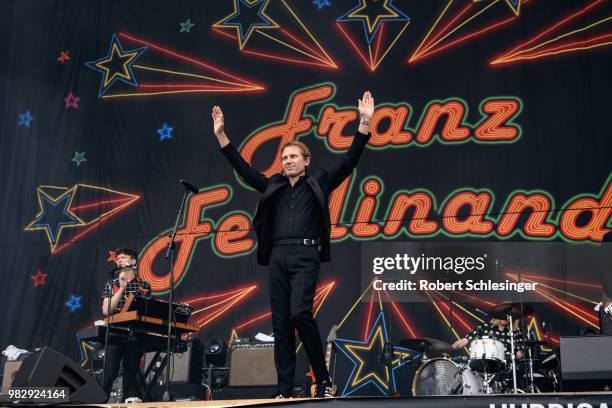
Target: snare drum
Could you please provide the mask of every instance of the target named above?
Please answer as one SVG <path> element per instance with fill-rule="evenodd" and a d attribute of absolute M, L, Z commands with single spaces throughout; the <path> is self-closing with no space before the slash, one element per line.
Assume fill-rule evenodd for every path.
<path fill-rule="evenodd" d="M 470 366 L 474 371 L 493 373 L 503 370 L 506 364 L 505 348 L 504 343 L 496 339 L 485 337 L 484 337 L 473 340 L 470 344 L 469 350 L 470 352 Z"/>
<path fill-rule="evenodd" d="M 419 367 L 414 377 L 412 389 L 413 395 L 418 396 L 441 395 L 472 395 L 483 394 L 483 384 L 481 378 L 471 370 L 469 366 L 457 364 L 450 359 L 442 358 L 435 358 L 428 361 Z"/>

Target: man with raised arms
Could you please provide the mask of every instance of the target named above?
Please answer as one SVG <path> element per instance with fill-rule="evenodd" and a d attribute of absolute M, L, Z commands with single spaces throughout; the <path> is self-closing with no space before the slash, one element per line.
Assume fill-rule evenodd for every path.
<path fill-rule="evenodd" d="M 213 128 L 223 153 L 232 166 L 247 184 L 262 194 L 253 222 L 258 241 L 257 259 L 260 265 L 269 265 L 269 279 L 274 340 L 274 356 L 278 379 L 278 398 L 292 397 L 293 382 L 296 362 L 295 347 L 295 330 L 297 330 L 316 378 L 316 397 L 332 397 L 332 384 L 326 367 L 319 329 L 313 317 L 313 301 L 318 279 L 320 262 L 330 262 L 330 233 L 329 196 L 355 168 L 370 137 L 370 124 L 374 109 L 374 99 L 368 90 L 358 101 L 359 119 L 358 129 L 350 147 L 344 156 L 326 169 L 310 170 L 311 154 L 307 145 L 297 141 L 289 141 L 280 148 L 283 173 L 268 177 L 253 168 L 242 158 L 225 133 L 223 111 L 216 105 L 212 110 Z"/>

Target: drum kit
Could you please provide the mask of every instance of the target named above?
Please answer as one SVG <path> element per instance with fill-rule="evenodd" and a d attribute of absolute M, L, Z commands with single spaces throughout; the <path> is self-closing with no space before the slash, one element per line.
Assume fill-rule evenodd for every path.
<path fill-rule="evenodd" d="M 510 330 L 510 356 L 506 355 L 506 347 L 502 341 L 484 335 L 472 340 L 469 345 L 469 357 L 450 357 L 453 349 L 450 344 L 440 340 L 428 338 L 417 338 L 400 340 L 400 346 L 421 352 L 420 364 L 413 379 L 412 390 L 414 396 L 453 395 L 470 395 L 551 392 L 556 391 L 558 387 L 559 371 L 558 361 L 554 352 L 547 358 L 540 360 L 534 350 L 538 347 L 549 343 L 544 341 L 528 340 L 521 334 L 519 338 Z M 515 320 L 533 315 L 534 311 L 532 307 L 525 304 L 521 307 L 521 303 L 502 303 L 490 310 L 489 315 L 492 319 L 508 320 L 511 329 Z M 518 361 L 515 357 L 515 352 L 522 344 L 524 358 Z M 516 378 L 523 378 L 520 389 Z"/>

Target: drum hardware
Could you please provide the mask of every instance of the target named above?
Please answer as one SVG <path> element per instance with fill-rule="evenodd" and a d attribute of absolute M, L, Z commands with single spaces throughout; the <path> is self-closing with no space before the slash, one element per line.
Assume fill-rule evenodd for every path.
<path fill-rule="evenodd" d="M 512 391 L 515 395 L 518 392 L 517 387 L 516 364 L 515 352 L 514 343 L 514 332 L 513 327 L 512 313 L 509 313 L 507 316 L 510 326 L 510 332 L 511 354 L 511 362 L 512 372 L 513 386 Z"/>
<path fill-rule="evenodd" d="M 482 380 L 479 375 L 471 370 L 468 365 L 460 365 L 447 358 L 433 358 L 423 363 L 416 372 L 413 381 L 412 391 L 414 396 L 423 395 L 478 395 L 483 393 L 483 385 Z"/>
<path fill-rule="evenodd" d="M 445 354 L 450 354 L 453 350 L 451 345 L 443 341 L 431 338 L 415 338 L 411 339 L 404 339 L 399 341 L 400 346 L 421 352 L 421 361 L 424 362 L 430 359 L 430 354 L 438 356 Z"/>

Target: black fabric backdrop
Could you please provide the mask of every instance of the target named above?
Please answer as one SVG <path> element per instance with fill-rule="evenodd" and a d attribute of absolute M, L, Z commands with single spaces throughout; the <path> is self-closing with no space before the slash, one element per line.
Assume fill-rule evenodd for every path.
<path fill-rule="evenodd" d="M 382 227 L 394 194 L 401 190 L 429 191 L 437 206 L 427 218 L 439 222 L 435 232 L 421 236 L 400 232 L 393 240 L 499 240 L 497 234 L 453 234 L 442 227 L 442 203 L 459 189 L 490 192 L 494 199 L 488 209 L 494 220 L 515 191 L 546 191 L 554 206 L 549 220 L 557 231 L 559 210 L 582 194 L 600 200 L 610 184 L 610 92 L 612 83 L 610 50 L 605 45 L 491 66 L 491 61 L 575 12 L 597 4 L 544 38 L 553 38 L 611 16 L 610 2 L 533 0 L 522 4 L 518 17 L 513 17 L 512 1 L 482 2 L 477 6 L 455 1 L 436 27 L 441 27 L 466 6 L 473 15 L 487 4 L 491 7 L 436 47 L 505 19 L 508 23 L 407 63 L 448 3 L 441 1 L 396 0 L 368 11 L 394 15 L 369 22 L 379 29 L 372 34 L 372 47 L 397 40 L 374 70 L 364 64 L 355 47 L 367 55 L 365 18 L 336 22 L 361 3 L 357 0 L 241 2 L 244 16 L 251 6 L 264 11 L 251 31 L 245 22 L 243 50 L 235 39 L 239 19 L 232 1 L 121 1 L 2 1 L 0 17 L 2 110 L 0 236 L 1 278 L 0 347 L 12 344 L 26 349 L 48 344 L 83 362 L 87 356 L 75 333 L 100 317 L 100 296 L 111 250 L 123 244 L 135 248 L 150 261 L 149 273 L 164 277 L 168 264 L 150 246 L 171 227 L 182 191 L 178 179 L 185 178 L 204 191 L 222 187 L 233 192 L 226 201 L 193 217 L 211 220 L 213 230 L 229 212 L 253 217 L 258 194 L 243 186 L 219 152 L 210 117 L 211 106 L 220 104 L 225 112 L 227 133 L 238 147 L 260 130 L 284 121 L 293 93 L 330 84 L 336 91 L 329 101 L 312 102 L 305 110 L 315 124 L 298 134 L 313 150 L 313 166 L 325 165 L 343 153 L 326 145 L 326 132 L 315 135 L 324 104 L 333 104 L 340 109 L 354 108 L 363 90 L 371 90 L 378 105 L 409 104 L 412 111 L 406 127 L 413 130 L 429 103 L 455 98 L 469 108 L 464 121 L 473 125 L 486 116 L 478 108 L 487 98 L 500 97 L 522 102 L 522 110 L 504 124 L 519 129 L 519 136 L 504 143 L 476 141 L 472 131 L 465 143 L 434 141 L 366 149 L 351 182 L 339 224 L 352 228 L 363 181 L 375 176 L 383 186 L 373 218 Z M 221 256 L 213 234 L 197 241 L 182 261 L 186 266 L 176 292 L 177 299 L 195 304 L 201 339 L 245 337 L 270 330 L 266 270 L 256 264 L 255 250 L 247 248 L 231 256 Z M 353 235 L 332 244 L 332 263 L 323 265 L 320 280 L 329 293 L 317 311 L 322 334 L 345 317 L 362 292 L 358 277 L 360 239 Z M 386 327 L 393 341 L 415 335 L 448 339 L 448 327 L 432 304 L 400 304 L 386 316 Z M 108 54 L 114 33 L 124 53 L 148 45 L 147 50 L 130 63 L 138 86 L 117 80 L 101 92 L 103 73 L 90 67 Z M 347 316 L 338 334 L 343 339 L 364 341 L 377 315 L 367 297 Z M 554 322 L 554 335 L 573 334 L 595 318 L 587 301 L 583 320 L 554 305 L 539 306 L 538 317 Z M 340 352 L 338 360 L 338 379 L 344 393 L 380 394 L 385 382 L 346 383 L 354 372 L 351 360 Z M 595 241 L 610 224 L 610 208 L 598 210 L 603 221 L 592 225 L 591 235 L 573 237 L 559 231 L 545 239 L 573 242 Z M 276 159 L 278 137 L 257 148 L 252 163 L 263 171 Z M 558 41 L 592 41 L 609 29 L 605 22 Z M 393 372 L 401 392 L 409 389 L 411 367 Z M 514 233 L 502 239 L 535 241 L 536 237 Z M 78 108 L 65 106 L 68 93 L 79 97 Z M 342 133 L 351 136 L 357 125 L 353 120 Z M 524 227 L 529 211 L 525 211 L 514 231 Z M 171 138 L 159 133 L 164 125 L 172 127 Z M 28 111 L 34 117 L 26 127 L 22 115 Z M 413 210 L 408 210 L 401 225 L 408 226 Z M 69 51 L 70 60 L 58 61 L 61 51 Z M 154 285 L 159 296 L 165 296 L 164 284 Z M 590 226 L 587 210 L 578 224 Z M 257 52 L 301 61 L 266 58 Z M 159 95 L 142 95 L 152 90 L 173 91 Z M 434 130 L 443 132 L 444 115 Z M 389 120 L 380 122 L 381 133 L 389 126 Z M 284 45 L 267 37 L 283 38 Z M 123 70 L 116 62 L 110 69 Z"/>

